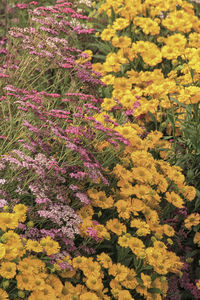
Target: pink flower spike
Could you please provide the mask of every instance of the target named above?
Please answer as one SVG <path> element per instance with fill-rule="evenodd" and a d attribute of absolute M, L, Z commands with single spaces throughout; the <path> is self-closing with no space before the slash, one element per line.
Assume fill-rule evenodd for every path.
<path fill-rule="evenodd" d="M 24 9 L 27 8 L 27 4 L 16 4 L 15 8 L 16 7 L 20 9 Z"/>

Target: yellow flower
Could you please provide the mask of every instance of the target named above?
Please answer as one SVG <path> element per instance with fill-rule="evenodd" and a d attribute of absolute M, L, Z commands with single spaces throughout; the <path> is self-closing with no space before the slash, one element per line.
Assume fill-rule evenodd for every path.
<path fill-rule="evenodd" d="M 117 264 L 113 264 L 110 269 L 109 267 L 108 273 L 113 276 L 114 276 L 115 280 L 120 282 L 124 280 L 127 276 L 129 272 L 129 271 L 128 267 L 125 266 L 119 263 Z"/>
<path fill-rule="evenodd" d="M 110 41 L 113 36 L 114 36 L 116 31 L 113 27 L 109 26 L 103 30 L 101 34 L 101 39 L 105 41 Z"/>
<path fill-rule="evenodd" d="M 115 218 L 113 219 L 109 219 L 111 220 L 107 221 L 106 225 L 107 229 L 113 232 L 117 235 L 122 235 L 123 231 L 125 234 L 126 230 L 126 226 L 123 223 L 119 222 L 119 220 Z"/>
<path fill-rule="evenodd" d="M 125 290 L 120 290 L 118 294 L 118 299 L 121 300 L 134 300 L 134 299 L 131 295 L 129 291 Z"/>
<path fill-rule="evenodd" d="M 92 202 L 93 206 L 98 207 L 100 207 L 104 209 L 112 207 L 114 202 L 113 198 L 111 196 L 107 197 L 104 191 L 99 191 L 101 192 L 96 192 L 96 193 L 92 195 L 92 193 L 89 193 L 89 195 L 93 200 Z"/>
<path fill-rule="evenodd" d="M 100 264 L 97 262 L 95 260 L 94 262 L 92 257 L 91 257 L 87 259 L 86 260 L 85 264 L 81 267 L 81 269 L 83 272 L 85 276 L 89 278 L 91 276 L 98 278 L 100 274 L 101 268 Z"/>
<path fill-rule="evenodd" d="M 141 242 L 143 241 L 139 239 L 134 237 L 131 237 L 129 241 L 129 246 L 132 251 L 136 256 L 140 257 L 145 256 L 145 252 L 144 250 L 145 246 L 143 242 Z"/>
<path fill-rule="evenodd" d="M 151 286 L 151 277 L 150 276 L 145 274 L 142 272 L 141 274 L 141 278 L 143 282 L 143 285 L 148 288 L 152 287 Z"/>
<path fill-rule="evenodd" d="M 142 167 L 138 167 L 136 168 L 132 168 L 131 171 L 133 176 L 133 180 L 139 181 L 139 183 L 151 183 L 153 176 L 152 172 L 147 169 L 148 168 Z"/>
<path fill-rule="evenodd" d="M 58 243 L 59 242 L 53 241 L 51 237 L 47 236 L 47 237 L 41 239 L 40 244 L 44 249 L 46 251 L 47 255 L 50 255 L 55 254 L 59 252 L 60 247 Z"/>
<path fill-rule="evenodd" d="M 185 222 L 185 227 L 190 230 L 193 227 L 191 226 L 195 226 L 199 225 L 200 221 L 200 214 L 198 213 L 193 213 L 191 214 L 185 219 L 184 224 Z"/>
<path fill-rule="evenodd" d="M 159 25 L 155 21 L 150 18 L 138 17 L 137 16 L 134 20 L 134 24 L 136 24 L 136 25 L 141 27 L 144 33 L 148 35 L 148 34 L 153 35 L 158 35 L 160 31 L 160 29 Z"/>
<path fill-rule="evenodd" d="M 114 89 L 119 90 L 130 90 L 132 88 L 132 84 L 129 79 L 128 79 L 124 77 L 118 77 L 114 79 Z"/>
<path fill-rule="evenodd" d="M 115 106 L 116 106 L 116 101 L 112 98 L 104 98 L 103 100 L 103 104 L 102 102 L 101 106 L 104 110 L 109 111 Z"/>
<path fill-rule="evenodd" d="M 38 241 L 32 240 L 28 240 L 25 247 L 26 247 L 27 250 L 36 252 L 38 253 L 43 251 L 43 248 Z"/>
<path fill-rule="evenodd" d="M 118 239 L 118 243 L 121 247 L 125 247 L 125 248 L 129 247 L 129 241 L 131 237 L 131 235 L 127 233 L 128 234 L 124 234 L 124 235 L 119 237 Z"/>
<path fill-rule="evenodd" d="M 100 264 L 105 268 L 110 268 L 112 265 L 112 259 L 105 253 L 103 252 L 99 255 L 97 255 L 97 259 Z"/>
<path fill-rule="evenodd" d="M 16 273 L 16 264 L 12 262 L 2 262 L 1 265 L 0 270 L 0 274 L 3 278 L 10 279 L 15 277 Z"/>
<path fill-rule="evenodd" d="M 80 296 L 80 300 L 100 300 L 100 299 L 95 293 L 89 292 L 87 292 L 81 295 Z"/>
<path fill-rule="evenodd" d="M 196 282 L 196 286 L 199 291 L 200 289 L 200 279 Z"/>
<path fill-rule="evenodd" d="M 122 286 L 128 289 L 134 290 L 138 284 L 136 277 L 137 274 L 136 273 L 134 270 L 135 269 L 129 269 L 129 272 L 126 277 L 124 281 L 120 282 Z"/>
<path fill-rule="evenodd" d="M 170 237 L 174 236 L 175 232 L 172 226 L 168 225 L 169 224 L 165 224 L 163 225 L 164 233 L 165 234 Z"/>
<path fill-rule="evenodd" d="M 129 26 L 129 20 L 128 20 L 125 18 L 116 18 L 114 22 L 112 28 L 116 30 L 122 30 L 127 27 Z"/>
<path fill-rule="evenodd" d="M 69 297 L 73 297 L 72 296 L 75 290 L 75 288 L 70 282 L 66 281 L 65 284 L 62 289 L 62 294 L 60 295 L 65 296 L 66 296 L 69 298 L 63 298 L 66 299 L 70 299 Z"/>
<path fill-rule="evenodd" d="M 86 257 L 82 256 L 79 256 L 75 257 L 72 261 L 74 269 L 75 268 L 82 268 L 86 262 L 87 261 Z"/>
<path fill-rule="evenodd" d="M 23 204 L 18 204 L 14 206 L 13 210 L 16 214 L 18 217 L 19 222 L 25 222 L 26 218 L 26 213 L 28 208 Z"/>
<path fill-rule="evenodd" d="M 5 252 L 6 252 L 4 244 L 0 243 L 0 259 L 1 259 L 5 256 Z"/>
<path fill-rule="evenodd" d="M 121 218 L 125 219 L 129 219 L 130 217 L 131 209 L 130 205 L 127 201 L 123 200 L 119 200 L 115 203 L 115 207 L 117 207 L 118 215 Z"/>
<path fill-rule="evenodd" d="M 8 213 L 0 213 L 0 228 L 4 231 L 6 231 L 7 228 L 12 229 L 14 229 L 18 227 L 18 216 L 16 214 Z"/>
<path fill-rule="evenodd" d="M 123 36 L 117 37 L 119 36 L 114 36 L 112 39 L 112 45 L 115 47 L 122 48 L 126 48 L 130 46 L 131 44 L 131 39 L 127 36 Z"/>
<path fill-rule="evenodd" d="M 33 284 L 33 277 L 32 275 L 24 274 L 19 274 L 16 276 L 17 284 L 18 289 L 25 290 L 32 290 Z"/>
<path fill-rule="evenodd" d="M 200 246 L 200 232 L 196 232 L 193 240 L 194 242 L 194 243 L 198 244 L 199 248 Z"/>
<path fill-rule="evenodd" d="M 0 288 L 0 300 L 8 300 L 9 298 L 7 297 L 9 297 L 7 293 L 7 292 Z"/>
<path fill-rule="evenodd" d="M 94 227 L 98 233 L 98 237 L 108 239 L 106 240 L 110 240 L 110 234 L 107 230 L 104 225 L 99 224 Z"/>
<path fill-rule="evenodd" d="M 180 190 L 183 195 L 188 201 L 192 201 L 195 197 L 196 195 L 196 191 L 195 187 L 191 186 L 188 186 L 184 185 L 182 189 L 180 187 Z"/>
<path fill-rule="evenodd" d="M 114 77 L 115 78 L 112 74 L 108 74 L 108 75 L 103 76 L 103 78 L 101 78 L 101 81 L 105 83 L 107 85 L 113 85 L 114 81 Z"/>
<path fill-rule="evenodd" d="M 182 198 L 177 194 L 174 192 L 166 192 L 166 200 L 170 203 L 174 205 L 175 207 L 182 208 L 184 203 Z"/>
<path fill-rule="evenodd" d="M 97 277 L 91 276 L 89 276 L 86 281 L 86 285 L 90 290 L 99 291 L 97 290 L 102 290 L 103 288 L 104 287 L 101 279 Z"/>

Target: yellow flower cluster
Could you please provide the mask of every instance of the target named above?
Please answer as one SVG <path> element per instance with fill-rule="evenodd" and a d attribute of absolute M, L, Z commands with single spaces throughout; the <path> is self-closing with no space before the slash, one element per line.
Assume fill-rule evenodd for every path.
<path fill-rule="evenodd" d="M 116 98 L 123 110 L 132 109 L 132 114 L 136 119 L 140 116 L 145 115 L 145 122 L 149 122 L 148 112 L 152 113 L 159 121 L 159 111 L 171 108 L 178 113 L 177 103 L 172 100 L 170 95 L 183 105 L 180 118 L 184 118 L 186 111 L 185 105 L 195 104 L 199 102 L 200 98 L 199 94 L 200 88 L 194 85 L 199 81 L 200 68 L 199 55 L 200 20 L 195 14 L 193 5 L 183 0 L 177 1 L 166 0 L 154 1 L 134 1 L 115 1 L 105 0 L 98 10 L 100 14 L 104 12 L 110 17 L 109 25 L 101 32 L 101 39 L 106 42 L 111 42 L 115 49 L 107 55 L 104 62 L 93 64 L 94 69 L 102 74 L 102 81 L 112 88 L 112 94 L 110 98 L 105 98 L 102 104 L 102 108 L 107 111 L 111 111 L 116 104 Z M 172 69 L 167 71 L 168 67 L 166 66 L 172 64 Z M 112 10 L 114 13 L 114 17 L 110 18 Z M 148 69 L 151 71 L 143 70 L 140 69 Z M 180 126 L 177 122 L 176 127 Z"/>

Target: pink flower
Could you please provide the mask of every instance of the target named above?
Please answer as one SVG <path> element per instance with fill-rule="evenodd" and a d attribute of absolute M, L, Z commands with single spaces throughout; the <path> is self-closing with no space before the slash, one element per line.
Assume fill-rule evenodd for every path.
<path fill-rule="evenodd" d="M 24 9 L 27 8 L 27 4 L 16 4 L 16 7 L 20 9 Z"/>
<path fill-rule="evenodd" d="M 101 240 L 102 239 L 97 236 L 98 234 L 97 230 L 93 229 L 95 228 L 89 227 L 88 228 L 86 231 L 89 235 L 89 236 L 93 238 L 97 241 Z"/>

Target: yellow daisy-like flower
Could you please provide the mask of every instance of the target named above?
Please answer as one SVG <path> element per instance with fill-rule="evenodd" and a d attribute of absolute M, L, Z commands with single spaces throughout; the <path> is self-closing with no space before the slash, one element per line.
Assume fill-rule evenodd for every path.
<path fill-rule="evenodd" d="M 175 232 L 172 226 L 168 225 L 169 224 L 164 224 L 163 226 L 164 234 L 165 234 L 170 237 L 174 236 Z"/>
<path fill-rule="evenodd" d="M 196 286 L 199 291 L 200 289 L 200 279 L 196 282 Z"/>
<path fill-rule="evenodd" d="M 8 296 L 7 292 L 0 288 L 0 300 L 5 300 L 9 299 Z"/>
<path fill-rule="evenodd" d="M 184 224 L 185 222 L 185 227 L 190 230 L 192 227 L 193 226 L 197 226 L 200 222 L 200 214 L 198 213 L 193 213 L 191 214 L 185 219 Z"/>
<path fill-rule="evenodd" d="M 55 254 L 59 252 L 60 247 L 58 243 L 59 242 L 53 241 L 51 237 L 47 236 L 47 237 L 41 239 L 40 244 L 44 249 L 46 251 L 47 255 L 50 255 Z"/>
<path fill-rule="evenodd" d="M 18 216 L 16 214 L 10 213 L 0 213 L 0 228 L 4 231 L 6 231 L 7 228 L 12 229 L 14 229 L 18 227 Z"/>
<path fill-rule="evenodd" d="M 101 279 L 93 276 L 91 276 L 87 278 L 86 282 L 86 286 L 91 290 L 98 291 L 103 289 L 103 284 Z"/>
<path fill-rule="evenodd" d="M 103 252 L 99 255 L 97 255 L 97 259 L 100 264 L 105 268 L 110 268 L 112 265 L 112 259 L 105 253 Z"/>
<path fill-rule="evenodd" d="M 123 299 L 130 300 L 134 300 L 134 299 L 131 295 L 129 291 L 125 290 L 120 290 L 118 294 L 118 300 L 125 300 Z"/>
<path fill-rule="evenodd" d="M 136 256 L 141 257 L 145 256 L 145 252 L 144 250 L 145 246 L 143 242 L 141 242 L 143 241 L 139 239 L 134 237 L 131 237 L 129 241 L 129 246 L 132 251 Z"/>
<path fill-rule="evenodd" d="M 127 229 L 126 230 L 126 226 L 117 219 L 115 218 L 113 219 L 109 219 L 111 220 L 107 221 L 106 225 L 107 229 L 113 232 L 117 235 L 122 235 L 123 231 L 125 233 Z"/>
<path fill-rule="evenodd" d="M 182 208 L 184 203 L 183 199 L 177 194 L 174 192 L 166 192 L 166 200 L 170 203 L 174 205 L 175 207 Z"/>
<path fill-rule="evenodd" d="M 199 248 L 200 246 L 200 232 L 196 232 L 193 240 L 194 242 L 194 243 L 198 244 Z"/>
<path fill-rule="evenodd" d="M 94 300 L 100 300 L 100 299 L 95 293 L 89 292 L 87 292 L 81 295 L 80 296 L 80 300 L 89 300 L 87 299 Z"/>
<path fill-rule="evenodd" d="M 4 244 L 0 243 L 0 259 L 1 259 L 5 256 L 5 252 L 6 252 Z"/>
<path fill-rule="evenodd" d="M 10 279 L 15 277 L 16 273 L 16 264 L 12 262 L 2 262 L 1 265 L 0 270 L 0 274 L 3 278 Z"/>
<path fill-rule="evenodd" d="M 116 101 L 112 98 L 104 98 L 103 103 L 102 102 L 101 106 L 104 110 L 109 111 L 115 106 L 116 106 Z"/>
<path fill-rule="evenodd" d="M 128 248 L 129 247 L 129 243 L 131 236 L 128 232 L 127 234 L 123 234 L 125 235 L 119 237 L 118 240 L 118 244 L 122 247 Z"/>
<path fill-rule="evenodd" d="M 115 279 L 115 280 L 120 282 L 124 280 L 127 276 L 129 272 L 129 268 L 119 263 L 117 264 L 113 264 L 110 269 L 109 267 L 108 273 L 116 278 Z"/>
<path fill-rule="evenodd" d="M 115 207 L 117 207 L 118 215 L 120 218 L 125 219 L 129 219 L 130 217 L 131 210 L 130 203 L 124 200 L 119 200 L 115 203 Z"/>
<path fill-rule="evenodd" d="M 43 248 L 38 241 L 30 240 L 28 240 L 25 247 L 26 247 L 27 250 L 36 252 L 38 253 L 43 251 Z"/>

